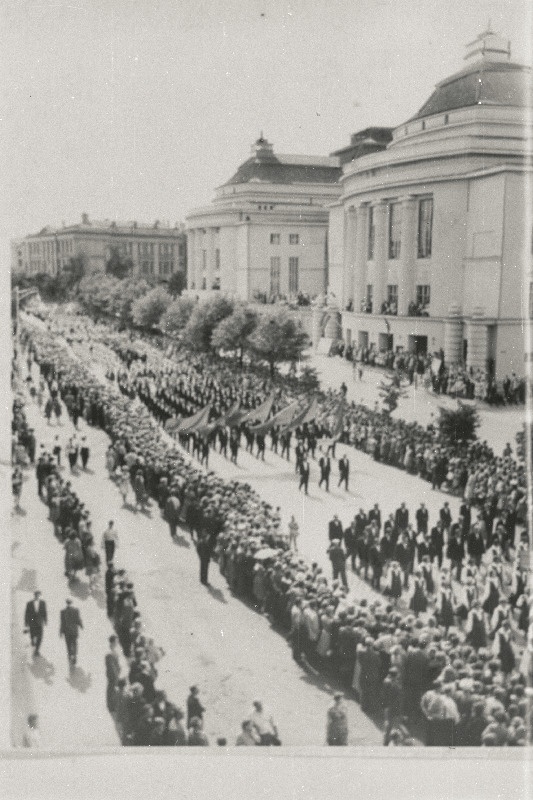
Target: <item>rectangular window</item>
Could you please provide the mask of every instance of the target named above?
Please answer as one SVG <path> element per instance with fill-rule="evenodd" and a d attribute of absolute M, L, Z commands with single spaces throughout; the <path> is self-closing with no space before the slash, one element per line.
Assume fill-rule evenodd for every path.
<path fill-rule="evenodd" d="M 289 257 L 289 294 L 295 294 L 298 292 L 299 274 L 298 276 L 299 266 L 299 257 Z"/>
<path fill-rule="evenodd" d="M 398 292 L 398 285 L 387 285 L 387 293 L 388 313 L 393 314 L 397 314 Z"/>
<path fill-rule="evenodd" d="M 280 257 L 276 256 L 270 258 L 270 292 L 271 296 L 276 297 L 280 296 Z"/>
<path fill-rule="evenodd" d="M 364 310 L 368 313 L 372 312 L 373 308 L 373 285 L 368 284 L 366 287 L 366 306 Z"/>
<path fill-rule="evenodd" d="M 204 249 L 202 251 L 202 270 L 204 270 L 205 271 L 207 267 L 207 251 L 208 250 Z"/>
<path fill-rule="evenodd" d="M 425 307 L 430 305 L 430 285 L 416 285 L 416 300 L 417 306 L 421 307 Z"/>
<path fill-rule="evenodd" d="M 388 250 L 389 259 L 396 259 L 400 257 L 401 241 L 401 207 L 400 203 L 389 203 L 389 246 Z"/>
<path fill-rule="evenodd" d="M 219 271 L 220 269 L 220 249 L 216 247 L 215 252 L 215 271 Z"/>
<path fill-rule="evenodd" d="M 273 245 L 279 245 L 280 243 L 280 234 L 278 233 L 271 233 L 270 236 L 270 244 Z"/>
<path fill-rule="evenodd" d="M 426 198 L 419 201 L 418 230 L 418 241 L 417 246 L 418 254 L 418 258 L 431 258 L 432 240 L 433 201 L 433 198 Z"/>
<path fill-rule="evenodd" d="M 374 213 L 374 209 L 371 205 L 368 209 L 368 239 L 367 260 L 373 260 L 374 256 L 375 232 Z"/>
<path fill-rule="evenodd" d="M 289 244 L 292 245 L 298 245 L 299 243 L 299 234 L 289 234 Z"/>
<path fill-rule="evenodd" d="M 533 320 L 533 282 L 530 282 L 529 289 L 529 318 Z"/>

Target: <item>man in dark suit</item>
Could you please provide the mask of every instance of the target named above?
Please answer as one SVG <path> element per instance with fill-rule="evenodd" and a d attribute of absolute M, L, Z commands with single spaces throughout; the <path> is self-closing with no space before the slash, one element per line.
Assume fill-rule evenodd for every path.
<path fill-rule="evenodd" d="M 329 482 L 331 470 L 331 462 L 329 456 L 322 456 L 319 461 L 320 474 L 319 489 L 324 482 L 326 487 L 326 491 L 329 492 Z"/>
<path fill-rule="evenodd" d="M 417 533 L 427 534 L 428 530 L 428 511 L 424 503 L 421 504 L 416 513 Z"/>
<path fill-rule="evenodd" d="M 118 637 L 115 635 L 109 636 L 110 652 L 106 654 L 105 659 L 106 676 L 107 682 L 106 701 L 108 710 L 112 713 L 116 710 L 117 704 L 118 682 L 121 672 L 118 647 Z"/>
<path fill-rule="evenodd" d="M 350 466 L 349 460 L 347 458 L 345 454 L 338 462 L 339 472 L 339 480 L 338 485 L 339 487 L 344 483 L 346 491 L 348 491 L 348 486 Z"/>
<path fill-rule="evenodd" d="M 213 548 L 212 545 L 211 538 L 204 534 L 199 540 L 196 547 L 200 561 L 200 582 L 204 585 L 209 585 L 208 580 L 208 570 Z"/>
<path fill-rule="evenodd" d="M 402 502 L 400 506 L 396 511 L 395 516 L 395 522 L 397 531 L 401 534 L 407 529 L 409 521 L 409 512 L 404 502 Z"/>
<path fill-rule="evenodd" d="M 310 467 L 308 462 L 306 458 L 304 458 L 299 467 L 300 476 L 299 489 L 304 489 L 306 496 L 308 493 L 308 487 L 310 475 Z"/>
<path fill-rule="evenodd" d="M 83 627 L 80 615 L 79 610 L 72 605 L 72 599 L 67 597 L 66 604 L 66 608 L 60 611 L 60 635 L 65 637 L 68 659 L 72 667 L 75 666 L 77 658 L 77 646 L 79 629 Z"/>
<path fill-rule="evenodd" d="M 25 627 L 29 630 L 32 648 L 34 646 L 34 656 L 38 656 L 44 632 L 44 627 L 47 623 L 47 614 L 46 603 L 42 600 L 40 591 L 35 591 L 33 600 L 27 603 L 25 611 Z"/>
<path fill-rule="evenodd" d="M 334 519 L 329 522 L 328 530 L 329 538 L 330 543 L 335 540 L 343 541 L 343 533 L 344 533 L 342 525 L 337 515 L 334 515 Z"/>

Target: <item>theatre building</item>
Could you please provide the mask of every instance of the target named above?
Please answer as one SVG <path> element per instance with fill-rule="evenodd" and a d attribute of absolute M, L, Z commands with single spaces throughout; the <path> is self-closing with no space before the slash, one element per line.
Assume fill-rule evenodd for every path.
<path fill-rule="evenodd" d="M 294 297 L 301 293 L 311 296 L 324 293 L 326 288 L 328 212 L 326 206 L 339 197 L 340 158 L 333 156 L 276 155 L 271 144 L 262 136 L 253 144 L 250 158 L 241 165 L 229 181 L 217 189 L 215 198 L 211 205 L 193 211 L 186 217 L 188 253 L 188 289 L 200 294 L 204 291 L 218 290 L 244 299 Z"/>
<path fill-rule="evenodd" d="M 446 361 L 493 371 L 498 380 L 511 371 L 524 374 L 525 346 L 522 319 L 530 314 L 530 285 L 532 272 L 531 145 L 532 69 L 511 61 L 510 44 L 489 30 L 468 46 L 465 68 L 441 82 L 416 115 L 392 131 L 392 141 L 376 152 L 356 157 L 343 166 L 341 198 L 330 207 L 329 246 L 329 287 L 342 309 L 342 327 L 344 342 L 386 350 L 404 350 L 430 354 L 443 349 Z"/>

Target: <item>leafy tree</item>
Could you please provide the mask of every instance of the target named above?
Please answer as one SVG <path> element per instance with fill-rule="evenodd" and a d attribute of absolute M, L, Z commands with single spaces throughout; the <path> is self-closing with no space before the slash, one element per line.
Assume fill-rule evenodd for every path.
<path fill-rule="evenodd" d="M 148 293 L 151 288 L 150 284 L 142 278 L 132 278 L 121 281 L 117 281 L 112 292 L 110 311 L 115 318 L 120 319 L 123 323 L 132 321 L 132 307 L 134 302 Z"/>
<path fill-rule="evenodd" d="M 221 321 L 232 314 L 234 307 L 234 302 L 229 298 L 222 296 L 217 296 L 207 299 L 197 304 L 192 313 L 183 332 L 183 343 L 193 351 L 207 352 L 211 349 L 213 331 Z"/>
<path fill-rule="evenodd" d="M 186 287 L 186 279 L 184 273 L 180 271 L 173 273 L 170 278 L 167 285 L 167 290 L 172 297 L 174 298 L 180 295 Z"/>
<path fill-rule="evenodd" d="M 439 407 L 439 430 L 441 437 L 445 440 L 450 442 L 465 441 L 473 441 L 476 437 L 476 431 L 480 423 L 478 412 L 474 405 L 468 405 L 458 402 L 458 409 L 448 409 L 443 407 Z"/>
<path fill-rule="evenodd" d="M 382 402 L 384 412 L 389 416 L 398 407 L 399 399 L 408 396 L 405 387 L 407 382 L 402 378 L 401 374 L 396 372 L 391 376 L 382 380 L 379 385 L 379 392 Z"/>
<path fill-rule="evenodd" d="M 303 330 L 299 321 L 286 309 L 280 308 L 260 315 L 258 323 L 254 331 L 249 337 L 250 348 L 256 357 L 268 363 L 271 375 L 275 374 L 275 365 L 282 362 L 299 360 L 309 343 L 309 339 Z"/>
<path fill-rule="evenodd" d="M 131 311 L 133 320 L 137 325 L 150 328 L 156 326 L 160 321 L 162 316 L 170 305 L 172 301 L 170 296 L 163 287 L 156 287 L 143 296 L 133 302 Z"/>
<path fill-rule="evenodd" d="M 117 247 L 112 247 L 110 251 L 110 256 L 106 263 L 105 268 L 106 274 L 117 278 L 121 280 L 132 274 L 133 270 L 133 262 L 131 258 L 124 258 Z"/>
<path fill-rule="evenodd" d="M 196 305 L 196 300 L 188 297 L 181 297 L 173 301 L 164 314 L 160 321 L 161 330 L 165 332 L 168 336 L 173 336 L 181 332 L 187 324 Z"/>
<path fill-rule="evenodd" d="M 242 368 L 244 351 L 250 347 L 248 338 L 254 331 L 258 321 L 257 313 L 252 309 L 242 304 L 236 307 L 231 315 L 222 320 L 214 329 L 211 340 L 211 348 L 218 350 L 226 350 L 238 353 L 239 363 Z"/>

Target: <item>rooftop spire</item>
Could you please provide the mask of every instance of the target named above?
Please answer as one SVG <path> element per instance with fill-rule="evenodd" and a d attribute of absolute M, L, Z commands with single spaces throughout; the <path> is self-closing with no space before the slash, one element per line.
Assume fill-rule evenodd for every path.
<path fill-rule="evenodd" d="M 510 42 L 492 31 L 491 26 L 491 21 L 489 18 L 487 29 L 476 37 L 474 41 L 466 45 L 467 51 L 466 50 L 465 61 L 475 57 L 488 62 L 501 62 L 510 61 L 511 51 Z"/>
<path fill-rule="evenodd" d="M 268 157 L 273 155 L 273 145 L 266 140 L 263 135 L 263 131 L 261 131 L 260 136 L 255 142 L 252 146 L 251 151 L 251 155 L 258 159 Z"/>

